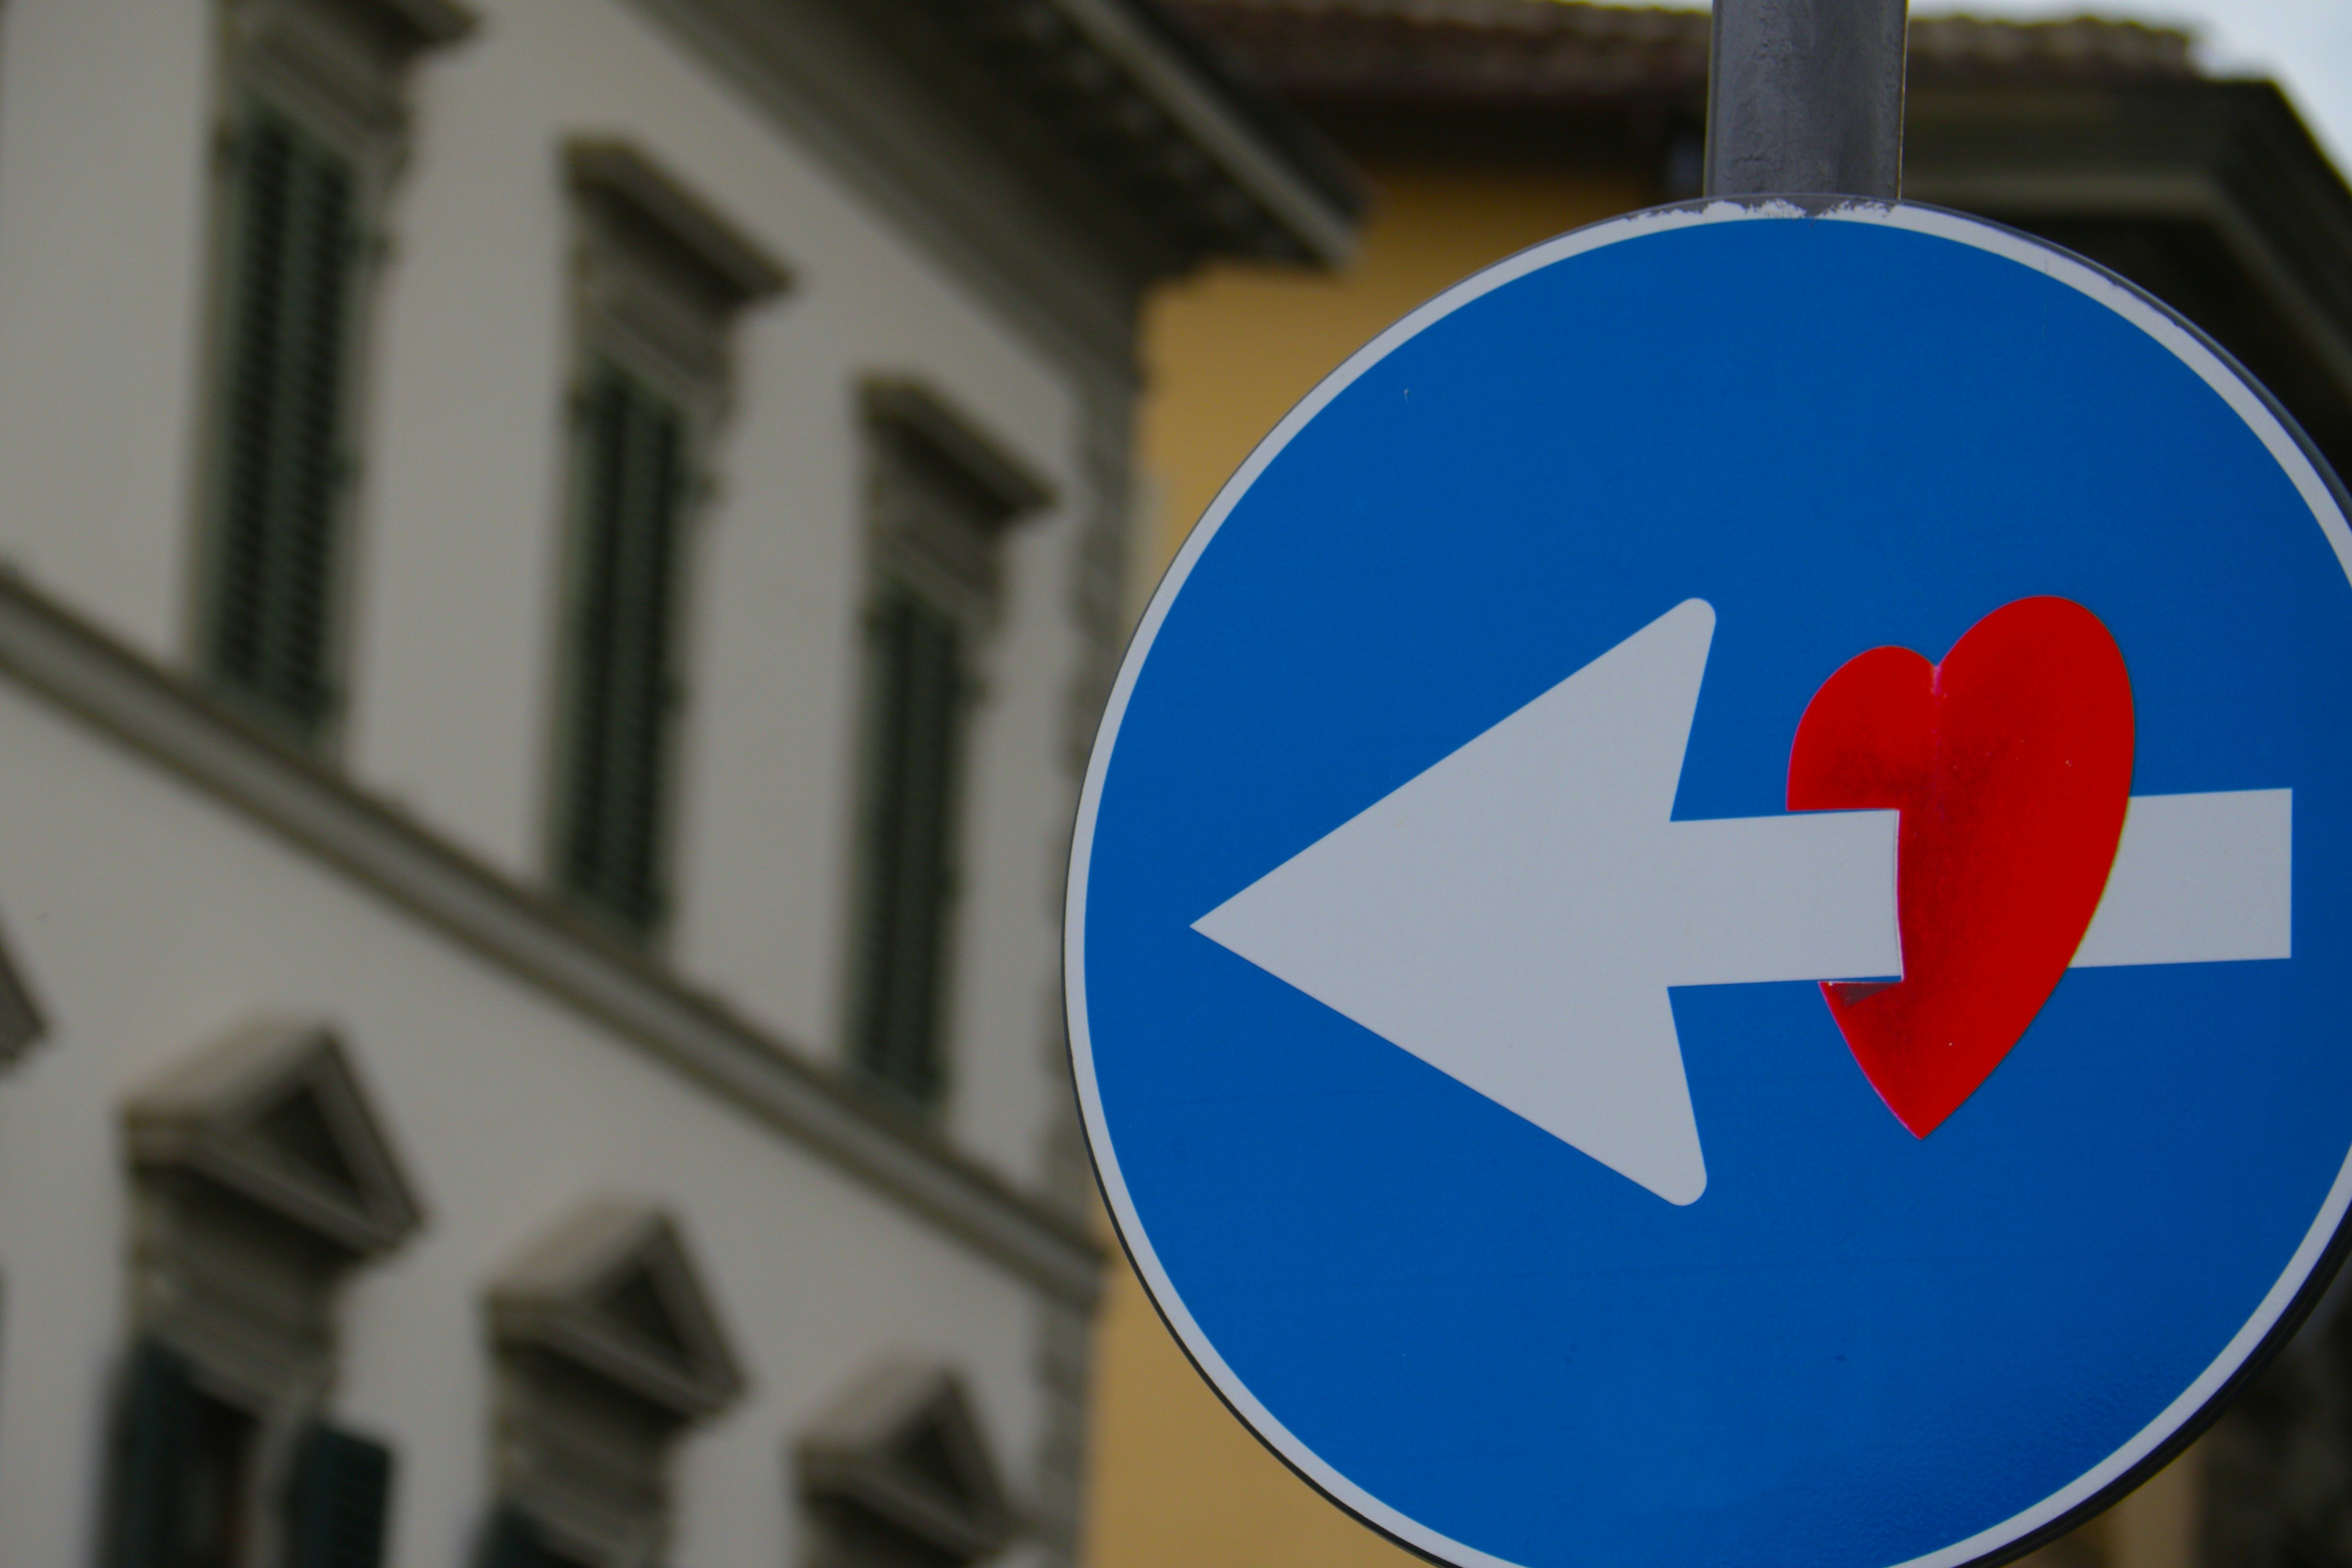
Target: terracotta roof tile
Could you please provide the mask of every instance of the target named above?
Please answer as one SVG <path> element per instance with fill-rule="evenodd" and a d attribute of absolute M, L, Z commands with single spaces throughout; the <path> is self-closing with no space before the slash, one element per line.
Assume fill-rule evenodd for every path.
<path fill-rule="evenodd" d="M 1164 0 L 1168 8 L 1222 46 L 1238 68 L 1291 97 L 1517 102 L 1565 101 L 1699 90 L 1706 78 L 1709 19 L 1705 12 L 1582 4 L 1572 0 Z M 2190 36 L 2177 30 L 2093 17 L 2025 24 L 1946 16 L 1912 20 L 1912 67 L 1920 76 L 2121 79 L 2194 76 Z"/>

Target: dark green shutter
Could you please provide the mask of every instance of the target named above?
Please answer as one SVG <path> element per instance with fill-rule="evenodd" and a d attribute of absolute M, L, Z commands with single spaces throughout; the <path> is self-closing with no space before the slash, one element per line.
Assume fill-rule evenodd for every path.
<path fill-rule="evenodd" d="M 111 1568 L 176 1568 L 184 1479 L 195 1423 L 196 1395 L 184 1361 L 162 1346 L 143 1343 L 134 1353 L 124 1391 L 125 1399 L 112 1512 Z"/>
<path fill-rule="evenodd" d="M 323 1426 L 314 1426 L 305 1433 L 297 1458 L 290 1500 L 288 1568 L 381 1568 L 394 1460 L 390 1449 L 379 1442 Z"/>
<path fill-rule="evenodd" d="M 857 1042 L 860 1063 L 872 1077 L 920 1103 L 936 1098 L 943 1075 L 938 1043 L 953 859 L 952 833 L 963 689 L 961 631 L 956 620 L 901 585 L 885 587 L 873 610 L 864 909 Z"/>
<path fill-rule="evenodd" d="M 249 111 L 236 150 L 227 315 L 208 654 L 212 676 L 267 716 L 301 737 L 315 735 L 332 713 L 331 617 L 343 482 L 346 373 L 358 256 L 356 178 L 352 165 L 278 114 L 258 105 Z"/>
<path fill-rule="evenodd" d="M 577 472 L 578 552 L 571 632 L 569 709 L 557 871 L 566 890 L 628 931 L 649 932 L 665 913 L 660 851 L 667 735 L 675 696 L 671 656 L 676 537 L 685 480 L 683 420 L 676 406 L 617 367 L 597 366 L 583 405 Z"/>

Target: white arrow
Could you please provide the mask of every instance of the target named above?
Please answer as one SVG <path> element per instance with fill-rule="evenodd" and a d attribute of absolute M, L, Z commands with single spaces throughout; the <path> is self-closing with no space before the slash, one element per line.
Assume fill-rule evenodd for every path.
<path fill-rule="evenodd" d="M 1895 902 L 1895 811 L 1816 812 L 1685 822 L 1670 817 L 1716 620 L 1711 606 L 1687 601 L 1307 848 L 1194 923 L 1203 935 L 1675 1205 L 1696 1200 L 1707 1180 L 1667 993 L 1669 986 L 1900 977 Z M 2263 790 L 2134 799 L 2105 896 L 2075 959 L 2081 965 L 2289 956 L 2290 792 Z"/>

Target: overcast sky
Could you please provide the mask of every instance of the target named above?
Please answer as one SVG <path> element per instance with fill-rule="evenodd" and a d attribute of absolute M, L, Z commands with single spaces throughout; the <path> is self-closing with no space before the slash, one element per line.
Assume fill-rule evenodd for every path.
<path fill-rule="evenodd" d="M 1915 14 L 1930 15 L 1959 11 L 1986 16 L 2051 17 L 2088 13 L 2184 26 L 2201 38 L 2206 68 L 2221 74 L 2270 76 L 2280 81 L 2338 167 L 2352 175 L 2352 0 L 2143 0 L 2143 4 L 2074 0 L 1914 0 Z"/>

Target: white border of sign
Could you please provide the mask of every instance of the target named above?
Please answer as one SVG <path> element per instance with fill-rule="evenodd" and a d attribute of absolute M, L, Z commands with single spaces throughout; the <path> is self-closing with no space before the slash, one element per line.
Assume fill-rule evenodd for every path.
<path fill-rule="evenodd" d="M 2264 395 L 2194 329 L 2135 288 L 2091 264 L 2016 232 L 1934 207 L 1854 203 L 1810 213 L 1788 202 L 1717 202 L 1646 211 L 1580 229 L 1532 247 L 1459 283 L 1408 314 L 1346 361 L 1288 413 L 1225 484 L 1160 580 L 1126 653 L 1091 752 L 1076 816 L 1065 910 L 1064 969 L 1073 1064 L 1087 1137 L 1118 1232 L 1159 1311 L 1218 1393 L 1282 1459 L 1342 1506 L 1417 1552 L 1467 1568 L 1517 1568 L 1515 1564 L 1446 1537 L 1381 1501 L 1328 1464 L 1260 1403 L 1210 1343 L 1161 1266 L 1136 1212 L 1105 1128 L 1087 1019 L 1085 916 L 1091 850 L 1104 774 L 1137 677 L 1175 596 L 1235 505 L 1300 430 L 1369 369 L 1434 323 L 1498 287 L 1570 256 L 1667 230 L 1723 222 L 1801 220 L 1864 223 L 1929 235 L 1990 252 L 2039 271 L 2116 312 L 2174 354 L 2235 411 L 2295 486 L 2352 582 L 2352 527 L 2328 481 Z M 1976 1535 L 1890 1568 L 1959 1568 L 2003 1552 L 2090 1505 L 2155 1457 L 2228 1387 L 2301 1297 L 2352 1203 L 2352 1152 L 2348 1152 L 2325 1202 L 2286 1268 L 2244 1325 L 2198 1378 L 2148 1425 L 2093 1469 L 2044 1500 Z"/>

